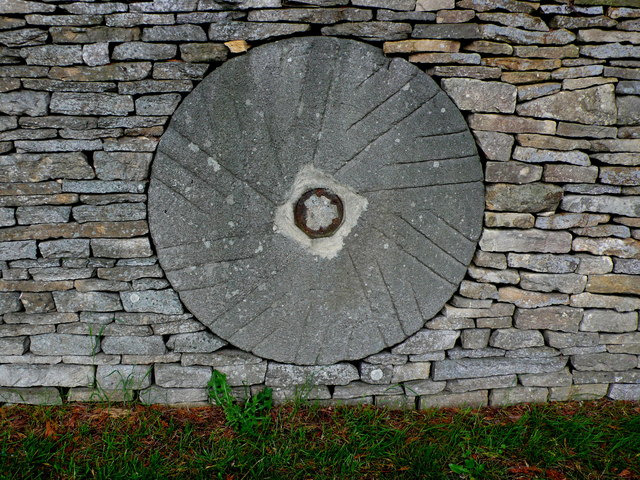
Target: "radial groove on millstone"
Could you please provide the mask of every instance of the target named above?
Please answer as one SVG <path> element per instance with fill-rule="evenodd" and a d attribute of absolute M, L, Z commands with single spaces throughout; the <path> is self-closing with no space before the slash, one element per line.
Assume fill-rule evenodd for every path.
<path fill-rule="evenodd" d="M 153 166 L 149 198 L 150 229 L 162 268 L 187 308 L 212 331 L 235 346 L 276 361 L 301 364 L 326 364 L 363 358 L 405 340 L 438 313 L 463 279 L 481 233 L 484 204 L 482 170 L 473 138 L 460 112 L 429 76 L 401 58 L 386 58 L 379 49 L 353 40 L 305 36 L 263 45 L 223 64 L 200 83 L 176 111 L 160 143 Z M 329 189 L 344 203 L 344 219 L 327 238 L 310 238 L 293 225 L 306 240 L 282 232 L 300 195 L 312 189 Z"/>

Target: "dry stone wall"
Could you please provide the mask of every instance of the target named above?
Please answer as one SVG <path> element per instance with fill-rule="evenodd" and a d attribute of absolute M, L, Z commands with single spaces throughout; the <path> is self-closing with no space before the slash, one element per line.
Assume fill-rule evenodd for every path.
<path fill-rule="evenodd" d="M 159 0 L 152 2 L 84 2 L 4 0 L 0 5 L 0 310 L 0 403 L 43 403 L 137 398 L 148 403 L 196 403 L 207 401 L 205 386 L 214 368 L 226 374 L 239 395 L 270 385 L 278 402 L 297 395 L 322 402 L 366 403 L 407 408 L 459 405 L 492 405 L 590 398 L 640 399 L 640 65 L 640 4 L 635 0 L 518 1 L 504 0 Z M 431 75 L 464 113 L 476 139 L 485 169 L 486 199 L 483 236 L 460 289 L 439 314 L 408 340 L 361 361 L 322 366 L 295 366 L 268 361 L 227 345 L 186 311 L 158 264 L 148 230 L 146 196 L 150 167 L 156 146 L 178 104 L 209 71 L 256 45 L 285 37 L 311 35 L 351 37 L 379 47 L 388 55 L 405 57 Z"/>

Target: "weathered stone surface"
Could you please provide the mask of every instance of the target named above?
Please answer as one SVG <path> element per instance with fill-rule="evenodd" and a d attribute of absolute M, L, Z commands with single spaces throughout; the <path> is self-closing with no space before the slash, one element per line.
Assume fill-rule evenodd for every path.
<path fill-rule="evenodd" d="M 459 51 L 460 47 L 460 42 L 445 40 L 421 40 L 411 39 L 409 40 L 405 40 L 386 42 L 385 41 L 383 49 L 385 54 L 402 53 L 431 52 L 443 52 L 454 53 Z"/>
<path fill-rule="evenodd" d="M 620 371 L 629 370 L 637 367 L 638 364 L 636 355 L 601 353 L 594 353 L 596 354 L 578 355 L 571 356 L 571 362 L 575 369 L 579 370 L 600 371 Z"/>
<path fill-rule="evenodd" d="M 0 112 L 9 115 L 26 115 L 33 116 L 46 115 L 49 102 L 49 94 L 45 92 L 37 92 L 25 90 L 23 91 L 12 91 L 5 93 L 0 93 Z"/>
<path fill-rule="evenodd" d="M 399 383 L 412 380 L 418 380 L 427 379 L 429 376 L 431 364 L 430 362 L 413 362 L 402 365 L 393 366 L 393 375 L 391 379 L 391 383 Z"/>
<path fill-rule="evenodd" d="M 459 379 L 450 380 L 446 382 L 447 390 L 456 393 L 497 388 L 502 388 L 515 387 L 517 384 L 517 375 L 502 375 L 500 376 L 489 376 L 481 378 Z M 441 382 L 433 382 L 437 384 Z"/>
<path fill-rule="evenodd" d="M 550 184 L 537 183 L 533 184 L 518 185 L 502 184 L 488 185 L 486 191 L 486 205 L 489 210 L 519 212 L 529 212 L 554 211 L 557 207 L 563 195 L 563 188 Z"/>
<path fill-rule="evenodd" d="M 126 81 L 139 80 L 145 78 L 151 70 L 151 64 L 148 62 L 127 62 L 123 63 L 112 63 L 107 65 L 90 67 L 81 66 L 77 67 L 53 67 L 49 73 L 50 78 L 65 81 Z"/>
<path fill-rule="evenodd" d="M 499 329 L 494 331 L 491 335 L 489 343 L 492 347 L 510 350 L 529 347 L 544 346 L 544 340 L 541 333 L 537 330 L 503 329 Z"/>
<path fill-rule="evenodd" d="M 557 83 L 547 82 L 545 83 L 539 83 L 527 85 L 522 85 L 517 87 L 517 94 L 518 100 L 523 101 L 529 100 L 550 94 L 561 90 L 561 84 Z"/>
<path fill-rule="evenodd" d="M 187 62 L 221 62 L 226 60 L 229 50 L 224 44 L 206 43 L 189 43 L 180 45 L 181 58 Z"/>
<path fill-rule="evenodd" d="M 513 270 L 499 270 L 487 269 L 470 266 L 469 271 L 470 276 L 475 280 L 488 283 L 502 283 L 517 284 L 520 280 L 518 272 Z"/>
<path fill-rule="evenodd" d="M 562 208 L 567 211 L 574 212 L 583 212 L 587 211 L 592 212 L 611 213 L 628 216 L 640 217 L 640 197 L 635 196 L 623 197 L 619 197 L 603 195 L 598 196 L 566 195 L 562 201 Z"/>
<path fill-rule="evenodd" d="M 117 311 L 122 308 L 118 294 L 98 292 L 86 292 L 66 291 L 64 292 L 54 292 L 53 294 L 56 307 L 59 312 L 69 312 L 92 311 L 100 312 Z"/>
<path fill-rule="evenodd" d="M 586 286 L 586 291 L 596 293 L 608 293 L 621 294 L 640 295 L 640 282 L 637 276 L 633 275 L 613 274 L 608 275 L 590 275 L 589 280 Z"/>
<path fill-rule="evenodd" d="M 133 204 L 115 204 L 99 206 L 87 205 L 81 205 L 73 208 L 73 215 L 75 220 L 79 223 L 107 221 L 111 222 L 126 221 L 141 220 L 146 218 L 146 208 L 144 204 L 135 203 Z"/>
<path fill-rule="evenodd" d="M 481 37 L 487 40 L 503 41 L 516 44 L 531 44 L 562 45 L 569 44 L 575 40 L 576 36 L 568 30 L 559 29 L 548 32 L 538 32 L 521 30 L 517 28 L 505 26 L 506 27 L 489 24 L 479 26 Z"/>
<path fill-rule="evenodd" d="M 505 302 L 512 303 L 521 308 L 535 308 L 561 304 L 566 304 L 570 301 L 568 295 L 559 293 L 546 293 L 532 292 L 512 287 L 504 287 L 498 289 L 498 297 L 500 301 Z"/>
<path fill-rule="evenodd" d="M 71 211 L 71 207 L 54 207 L 50 206 L 42 207 L 36 206 L 38 207 L 20 207 L 15 211 L 18 224 L 31 224 L 54 223 L 63 223 L 68 222 Z"/>
<path fill-rule="evenodd" d="M 102 339 L 101 347 L 103 352 L 107 354 L 132 355 L 160 355 L 166 352 L 165 344 L 161 336 L 146 336 L 142 337 L 124 336 L 108 336 Z"/>
<path fill-rule="evenodd" d="M 65 140 L 54 139 L 50 140 L 16 141 L 14 143 L 17 151 L 22 152 L 74 152 L 84 150 L 98 150 L 102 148 L 102 142 L 99 140 Z"/>
<path fill-rule="evenodd" d="M 25 57 L 27 64 L 32 65 L 70 65 L 82 63 L 82 47 L 78 46 L 45 45 L 21 49 L 21 55 Z"/>
<path fill-rule="evenodd" d="M 435 39 L 449 39 L 454 40 L 475 39 L 481 38 L 479 30 L 477 25 L 470 23 L 465 24 L 442 24 L 438 25 L 428 24 L 417 24 L 413 30 L 412 37 L 416 38 Z"/>
<path fill-rule="evenodd" d="M 616 97 L 617 113 L 617 123 L 623 125 L 640 125 L 640 115 L 639 111 L 640 107 L 640 96 L 627 95 L 625 96 L 620 96 Z"/>
<path fill-rule="evenodd" d="M 486 162 L 485 181 L 490 182 L 499 182 L 521 184 L 534 182 L 540 180 L 542 176 L 543 167 L 534 165 L 529 165 L 518 162 Z M 597 176 L 597 167 L 596 174 Z"/>
<path fill-rule="evenodd" d="M 152 386 L 140 392 L 140 400 L 145 404 L 162 404 L 166 405 L 195 404 L 199 405 L 208 403 L 208 391 L 204 388 L 164 388 Z"/>
<path fill-rule="evenodd" d="M 0 337 L 0 352 L 2 352 L 2 355 L 22 355 L 28 350 L 29 346 L 29 337 L 23 336 L 16 337 Z"/>
<path fill-rule="evenodd" d="M 110 93 L 80 93 L 54 92 L 51 101 L 51 111 L 56 113 L 82 115 L 126 115 L 134 110 L 134 103 L 131 97 L 127 95 L 121 95 Z"/>
<path fill-rule="evenodd" d="M 306 384 L 317 385 L 345 385 L 355 380 L 359 380 L 359 375 L 355 367 L 350 364 L 342 363 L 324 366 L 302 366 L 270 363 L 268 367 L 265 381 L 266 385 L 286 386 Z"/>
<path fill-rule="evenodd" d="M 100 342 L 97 336 L 56 334 L 52 334 L 36 335 L 31 337 L 30 348 L 31 352 L 38 355 L 92 355 L 98 353 L 100 346 Z"/>
<path fill-rule="evenodd" d="M 601 125 L 611 125 L 616 123 L 616 109 L 614 92 L 615 88 L 613 85 L 604 85 L 576 91 L 561 92 L 527 102 L 518 106 L 517 113 L 524 115 L 562 120 L 590 125 L 594 124 Z"/>
<path fill-rule="evenodd" d="M 177 46 L 172 44 L 154 44 L 142 42 L 130 42 L 121 44 L 115 47 L 111 58 L 114 60 L 161 60 L 170 59 L 176 56 L 177 50 Z M 141 78 L 123 78 L 120 80 L 135 80 Z"/>
<path fill-rule="evenodd" d="M 544 181 L 548 182 L 563 183 L 594 183 L 598 176 L 598 167 L 584 167 L 572 165 L 546 165 L 544 173 Z"/>
<path fill-rule="evenodd" d="M 612 399 L 616 400 L 637 401 L 640 397 L 640 384 L 616 384 L 611 386 L 607 396 Z"/>
<path fill-rule="evenodd" d="M 27 258 L 36 258 L 36 245 L 35 241 L 30 241 L 26 240 L 24 241 L 4 242 L 0 242 L 0 260 L 13 260 Z"/>
<path fill-rule="evenodd" d="M 16 312 L 21 310 L 20 294 L 18 293 L 0 292 L 0 314 L 4 314 L 12 312 Z"/>
<path fill-rule="evenodd" d="M 527 329 L 550 330 L 568 332 L 577 332 L 581 321 L 583 317 L 583 310 L 578 308 L 573 308 L 562 306 L 553 306 L 551 307 L 545 307 L 534 309 L 517 309 L 515 316 L 515 327 L 523 329 Z"/>
<path fill-rule="evenodd" d="M 572 385 L 572 375 L 568 368 L 558 372 L 538 374 L 523 374 L 519 376 L 520 382 L 527 387 L 568 387 Z"/>
<path fill-rule="evenodd" d="M 638 312 L 619 313 L 609 310 L 586 310 L 584 318 L 580 326 L 580 331 L 599 332 L 631 332 L 637 330 L 638 326 Z"/>
<path fill-rule="evenodd" d="M 504 43 L 491 42 L 482 40 L 478 40 L 472 42 L 465 47 L 466 50 L 482 53 L 495 54 L 509 55 L 513 54 L 513 48 L 511 45 Z M 441 23 L 447 23 L 446 21 Z"/>
<path fill-rule="evenodd" d="M 617 273 L 636 275 L 640 275 L 640 259 L 616 259 L 615 264 L 613 271 Z"/>
<path fill-rule="evenodd" d="M 545 292 L 549 292 L 558 291 L 564 293 L 579 293 L 585 290 L 585 286 L 587 283 L 587 279 L 586 275 L 581 275 L 570 273 L 559 274 L 549 273 L 535 273 L 521 272 L 521 278 L 520 287 L 529 290 Z"/>
<path fill-rule="evenodd" d="M 619 312 L 623 312 L 632 311 L 640 309 L 640 299 L 613 295 L 602 295 L 585 292 L 577 295 L 573 295 L 570 302 L 571 306 L 589 308 L 595 308 L 614 309 Z"/>
<path fill-rule="evenodd" d="M 310 25 L 306 24 L 284 23 L 255 23 L 229 22 L 227 23 L 215 23 L 210 25 L 208 34 L 211 41 L 224 41 L 241 39 L 251 41 L 262 40 L 275 37 L 291 35 L 300 32 L 309 31 Z M 367 27 L 361 27 L 362 33 L 367 34 Z M 371 28 L 369 33 L 376 35 L 373 31 L 376 28 Z M 365 25 L 371 23 L 366 21 Z M 343 24 L 348 26 L 354 24 Z M 392 25 L 386 23 L 383 25 Z"/>
<path fill-rule="evenodd" d="M 595 238 L 579 237 L 574 239 L 572 247 L 574 251 L 584 251 L 589 252 L 595 255 L 611 255 L 624 258 L 640 258 L 640 241 L 630 238 L 623 239 L 609 238 Z"/>
<path fill-rule="evenodd" d="M 493 406 L 503 406 L 512 405 L 520 403 L 543 403 L 547 402 L 549 392 L 547 388 L 523 386 L 516 386 L 516 387 L 501 389 L 495 389 L 490 392 L 489 400 L 489 404 Z"/>
<path fill-rule="evenodd" d="M 162 95 L 144 96 L 137 99 L 135 103 L 136 107 L 136 113 L 140 115 L 171 115 L 175 110 L 181 100 L 181 96 L 178 94 L 164 94 Z"/>
<path fill-rule="evenodd" d="M 25 29 L 11 30 L 0 33 L 0 44 L 10 48 L 13 47 L 23 47 L 37 45 L 41 45 L 46 42 L 48 35 L 45 29 L 44 30 L 33 28 L 23 28 Z"/>
<path fill-rule="evenodd" d="M 155 377 L 155 382 L 159 387 L 178 388 L 204 388 L 211 377 L 211 367 L 199 366 L 192 366 L 188 367 L 177 365 L 166 364 L 164 365 L 155 365 L 154 369 Z"/>
<path fill-rule="evenodd" d="M 452 63 L 459 64 L 476 65 L 480 64 L 481 58 L 478 54 L 472 53 L 418 53 L 409 56 L 409 61 L 413 63 L 442 64 L 447 64 Z"/>
<path fill-rule="evenodd" d="M 172 335 L 167 342 L 167 347 L 171 350 L 176 352 L 193 353 L 207 353 L 215 351 L 227 345 L 227 342 L 220 339 L 209 332 L 205 331 Z"/>
<path fill-rule="evenodd" d="M 160 41 L 169 42 L 200 41 L 206 41 L 207 37 L 201 26 L 185 24 L 184 25 L 166 26 L 154 26 L 149 28 L 145 28 L 143 32 L 142 39 L 145 42 L 156 42 Z"/>
<path fill-rule="evenodd" d="M 176 293 L 170 288 L 165 290 L 153 290 L 130 292 L 121 292 L 120 294 L 125 311 L 130 312 L 149 312 L 165 314 L 179 314 L 183 313 L 182 305 Z"/>
<path fill-rule="evenodd" d="M 476 112 L 488 112 L 511 113 L 515 112 L 515 106 L 517 91 L 515 86 L 499 83 L 501 82 L 488 82 L 472 79 L 451 78 L 453 79 L 443 79 L 442 83 L 442 87 L 453 100 L 460 109 Z"/>
<path fill-rule="evenodd" d="M 501 77 L 501 70 L 496 67 L 472 66 L 436 66 L 426 72 L 430 74 L 445 77 L 457 77 L 483 79 L 496 79 Z"/>
<path fill-rule="evenodd" d="M 473 132 L 476 139 L 481 149 L 489 160 L 506 161 L 510 160 L 511 156 L 511 153 L 514 142 L 513 136 L 507 134 L 495 132 L 483 131 L 478 130 Z"/>
<path fill-rule="evenodd" d="M 97 257 L 116 258 L 126 258 L 147 257 L 152 255 L 149 239 L 144 236 L 139 238 L 123 239 L 92 239 L 91 244 L 93 255 Z"/>
<path fill-rule="evenodd" d="M 535 222 L 535 218 L 533 215 L 525 213 L 513 213 L 489 212 L 485 212 L 485 226 L 490 227 L 522 228 L 527 229 L 533 227 Z"/>
<path fill-rule="evenodd" d="M 544 31 L 549 31 L 549 28 L 542 19 L 523 13 L 478 13 L 478 18 L 484 22 L 493 23 L 497 23 L 511 27 L 522 27 L 527 30 Z"/>
<path fill-rule="evenodd" d="M 610 220 L 610 216 L 605 214 L 593 214 L 571 213 L 561 213 L 548 216 L 541 216 L 536 219 L 536 227 L 546 229 L 558 230 L 579 227 L 592 227 Z"/>
<path fill-rule="evenodd" d="M 509 253 L 508 258 L 508 266 L 516 268 L 522 268 L 544 273 L 571 273 L 575 271 L 579 264 L 579 259 L 569 255 L 533 254 L 529 254 Z"/>
<path fill-rule="evenodd" d="M 398 345 L 392 349 L 392 353 L 397 354 L 421 354 L 427 352 L 450 349 L 454 346 L 456 341 L 460 334 L 459 331 L 435 330 L 421 330 L 404 342 Z"/>
<path fill-rule="evenodd" d="M 454 407 L 480 407 L 488 405 L 488 390 L 479 390 L 462 393 L 440 393 L 436 395 L 424 395 L 419 397 L 419 409 L 441 408 Z"/>
<path fill-rule="evenodd" d="M 94 155 L 94 166 L 96 170 L 97 177 L 103 180 L 126 180 L 135 181 L 144 180 L 147 176 L 148 169 L 152 158 L 152 154 L 140 152 L 96 152 Z M 145 97 L 143 97 L 135 102 L 137 103 Z"/>
<path fill-rule="evenodd" d="M 462 378 L 470 378 L 485 377 L 489 371 L 493 375 L 505 375 L 517 373 L 546 373 L 555 372 L 561 370 L 565 367 L 567 360 L 561 357 L 550 357 L 552 358 L 534 359 L 500 358 L 473 358 L 454 360 L 446 360 L 439 362 L 434 362 L 433 367 L 433 379 L 437 381 Z"/>
<path fill-rule="evenodd" d="M 566 253 L 571 250 L 571 234 L 567 232 L 550 232 L 534 229 L 523 231 L 497 230 L 485 229 L 479 244 L 484 251 L 515 252 L 537 252 Z"/>
<path fill-rule="evenodd" d="M 640 152 L 640 139 L 600 139 L 591 141 L 591 149 L 601 152 Z"/>
<path fill-rule="evenodd" d="M 15 210 L 11 208 L 0 208 L 0 227 L 12 226 L 16 224 Z"/>
<path fill-rule="evenodd" d="M 88 164 L 85 154 L 77 153 L 26 154 L 22 153 L 3 156 L 0 160 L 0 174 L 2 179 L 12 182 L 37 182 L 53 178 L 94 178 L 93 169 Z M 11 206 L 20 206 L 29 205 L 28 201 L 23 201 Z"/>
<path fill-rule="evenodd" d="M 0 402 L 7 404 L 50 405 L 62 405 L 62 399 L 59 390 L 54 387 L 34 387 L 32 388 L 0 388 Z"/>
<path fill-rule="evenodd" d="M 618 185 L 640 185 L 640 169 L 636 168 L 622 167 L 611 167 L 605 166 L 600 168 L 600 181 L 604 183 Z"/>
<path fill-rule="evenodd" d="M 524 133 L 555 134 L 556 128 L 556 122 L 549 120 L 539 120 L 515 116 L 491 114 L 473 114 L 468 119 L 470 127 L 475 130 L 483 130 L 510 133 Z"/>
<path fill-rule="evenodd" d="M 0 365 L 0 385 L 10 387 L 58 386 L 63 387 L 88 386 L 92 384 L 94 379 L 93 366 L 65 365 L 6 365 Z"/>

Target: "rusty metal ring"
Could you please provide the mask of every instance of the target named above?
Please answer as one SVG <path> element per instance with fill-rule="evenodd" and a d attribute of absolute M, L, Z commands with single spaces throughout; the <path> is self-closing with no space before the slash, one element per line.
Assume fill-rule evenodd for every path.
<path fill-rule="evenodd" d="M 296 226 L 311 238 L 319 238 L 328 237 L 334 234 L 338 229 L 342 223 L 344 214 L 344 206 L 342 201 L 336 194 L 325 188 L 315 188 L 304 193 L 295 204 L 294 209 L 294 219 Z M 336 207 L 337 211 L 337 215 L 329 225 L 316 229 L 312 229 L 307 223 L 307 217 L 308 211 L 305 202 L 313 196 L 327 198 L 330 203 Z"/>

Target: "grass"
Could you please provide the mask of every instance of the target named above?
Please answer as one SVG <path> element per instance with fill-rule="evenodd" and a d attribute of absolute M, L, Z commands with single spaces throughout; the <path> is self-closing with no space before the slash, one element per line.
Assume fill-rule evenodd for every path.
<path fill-rule="evenodd" d="M 126 406 L 75 404 L 52 407 L 14 406 L 0 408 L 0 479 L 154 479 L 159 478 L 240 480 L 245 479 L 584 479 L 640 479 L 640 403 L 596 401 L 467 410 L 394 411 L 372 407 L 326 407 L 295 405 L 276 406 L 262 414 L 261 421 L 245 431 L 231 428 L 222 407 L 201 407 L 186 409 L 130 404 Z"/>

